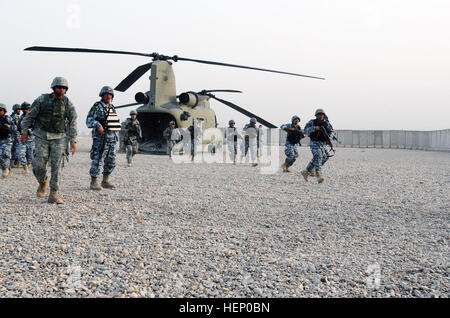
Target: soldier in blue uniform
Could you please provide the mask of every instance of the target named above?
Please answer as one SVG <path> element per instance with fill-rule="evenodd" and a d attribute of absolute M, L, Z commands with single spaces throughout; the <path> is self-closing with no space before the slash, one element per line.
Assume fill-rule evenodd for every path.
<path fill-rule="evenodd" d="M 92 129 L 93 144 L 90 153 L 90 157 L 92 161 L 90 172 L 91 180 L 90 189 L 99 191 L 104 188 L 109 189 L 113 189 L 117 188 L 114 184 L 110 183 L 109 178 L 115 168 L 116 162 L 116 148 L 118 140 L 118 133 L 121 129 L 120 121 L 113 106 L 112 101 L 114 97 L 114 90 L 110 87 L 106 86 L 101 89 L 99 95 L 102 99 L 95 103 L 90 110 L 87 117 L 86 122 L 87 127 Z M 99 186 L 97 179 L 100 174 L 100 168 L 103 163 L 103 180 Z"/>
<path fill-rule="evenodd" d="M 17 154 L 17 150 L 20 143 L 20 135 L 19 137 L 17 130 L 13 138 L 11 152 L 11 168 L 18 168 L 20 167 L 19 163 L 19 159 Z M 18 127 L 21 115 L 21 107 L 19 104 L 15 104 L 14 106 L 13 104 L 13 112 L 10 117 L 17 129 L 17 127 Z"/>
<path fill-rule="evenodd" d="M 6 114 L 7 110 L 5 105 L 0 103 L 0 165 L 2 170 L 2 174 L 3 178 L 10 178 L 13 174 L 10 166 L 12 141 L 17 132 L 16 127 L 13 120 Z"/>
<path fill-rule="evenodd" d="M 319 183 L 323 183 L 325 180 L 321 173 L 322 167 L 328 160 L 330 155 L 326 147 L 327 140 L 333 139 L 334 135 L 333 129 L 330 123 L 325 119 L 326 115 L 324 109 L 317 109 L 315 113 L 316 119 L 309 121 L 305 127 L 305 133 L 311 138 L 310 146 L 313 158 L 305 170 L 301 172 L 305 180 L 308 181 L 308 177 L 312 174 L 314 169 Z"/>
<path fill-rule="evenodd" d="M 23 145 L 21 141 L 17 149 L 17 154 L 19 161 L 23 168 L 25 173 L 28 174 L 31 167 L 34 156 L 35 144 L 35 139 L 33 133 L 34 124 L 32 124 L 27 133 L 28 135 L 28 141 Z M 18 130 L 21 135 L 22 132 L 22 122 L 28 113 L 30 108 L 30 103 L 24 102 L 21 106 L 22 114 L 19 121 Z"/>
<path fill-rule="evenodd" d="M 301 145 L 300 142 L 305 136 L 300 126 L 299 127 L 300 119 L 298 116 L 293 116 L 290 124 L 281 125 L 281 129 L 287 132 L 287 136 L 286 140 L 285 149 L 286 158 L 285 162 L 282 166 L 284 172 L 290 172 L 289 169 L 295 162 L 299 155 L 298 152 L 298 145 Z"/>

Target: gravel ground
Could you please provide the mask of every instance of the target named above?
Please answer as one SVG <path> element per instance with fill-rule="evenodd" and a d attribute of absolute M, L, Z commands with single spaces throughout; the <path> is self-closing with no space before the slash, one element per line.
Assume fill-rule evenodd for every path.
<path fill-rule="evenodd" d="M 79 141 L 79 151 L 64 172 L 61 192 L 66 204 L 62 206 L 51 205 L 35 196 L 37 184 L 32 175 L 25 176 L 16 168 L 13 179 L 1 180 L 0 217 L 0 297 L 449 297 L 449 215 L 450 153 L 398 150 L 338 148 L 337 153 L 324 168 L 325 184 L 304 181 L 300 173 L 311 157 L 309 148 L 301 148 L 300 157 L 290 173 L 262 174 L 259 168 L 252 168 L 247 164 L 235 166 L 228 164 L 175 164 L 165 156 L 137 155 L 134 167 L 127 168 L 124 154 L 118 154 L 117 167 L 111 179 L 119 186 L 116 191 L 93 192 L 89 190 L 89 139 L 84 138 Z"/>

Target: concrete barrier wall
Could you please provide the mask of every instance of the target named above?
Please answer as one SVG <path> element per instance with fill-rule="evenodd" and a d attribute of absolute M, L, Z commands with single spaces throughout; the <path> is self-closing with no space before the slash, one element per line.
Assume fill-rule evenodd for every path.
<path fill-rule="evenodd" d="M 445 130 L 435 131 L 399 131 L 395 130 L 385 131 L 366 131 L 344 130 L 338 130 L 336 131 L 338 138 L 342 143 L 337 145 L 339 147 L 372 148 L 412 149 L 421 150 L 450 151 L 450 129 Z"/>
<path fill-rule="evenodd" d="M 435 131 L 410 131 L 388 130 L 369 130 L 365 131 L 359 130 L 336 130 L 336 134 L 341 144 L 333 142 L 336 147 L 361 148 L 381 148 L 404 149 L 422 150 L 443 151 L 450 151 L 450 129 Z M 279 144 L 284 145 L 286 138 L 286 131 L 277 130 L 279 133 Z M 273 142 L 270 134 L 263 139 L 268 141 L 267 144 L 277 144 L 277 137 Z M 302 146 L 309 146 L 309 137 L 302 140 Z M 266 134 L 269 131 L 265 130 Z"/>

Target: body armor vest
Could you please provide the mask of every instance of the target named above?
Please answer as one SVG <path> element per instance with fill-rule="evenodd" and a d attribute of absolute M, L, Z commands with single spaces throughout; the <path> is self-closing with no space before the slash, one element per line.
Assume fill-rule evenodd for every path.
<path fill-rule="evenodd" d="M 111 107 L 109 107 L 106 119 L 106 130 L 113 131 L 121 131 L 120 119 L 119 118 L 115 110 Z"/>
<path fill-rule="evenodd" d="M 294 145 L 299 144 L 302 138 L 304 138 L 304 135 L 300 128 L 297 126 L 292 128 L 295 128 L 295 131 L 288 131 L 287 139 L 289 142 L 290 143 Z"/>
<path fill-rule="evenodd" d="M 56 99 L 51 97 L 51 95 L 47 95 L 41 110 L 39 114 L 39 120 L 41 128 L 45 131 L 51 133 L 65 133 L 65 122 L 67 115 L 66 105 L 68 104 L 68 98 L 64 96 L 63 99 Z"/>
<path fill-rule="evenodd" d="M 9 128 L 3 125 L 7 124 L 9 125 L 6 115 L 2 117 L 0 117 L 0 139 L 5 139 L 9 137 L 10 135 L 10 128 Z"/>
<path fill-rule="evenodd" d="M 324 134 L 322 131 L 314 131 L 314 132 L 310 134 L 310 138 L 313 142 L 314 141 L 326 142 L 328 139 Z M 315 121 L 314 119 L 314 126 L 320 126 L 324 127 L 328 134 L 331 133 L 328 129 L 325 121 L 320 121 L 316 119 Z"/>

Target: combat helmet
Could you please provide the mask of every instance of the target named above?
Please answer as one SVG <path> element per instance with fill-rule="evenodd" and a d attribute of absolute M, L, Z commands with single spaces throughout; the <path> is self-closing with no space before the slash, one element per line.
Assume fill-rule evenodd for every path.
<path fill-rule="evenodd" d="M 229 123 L 230 127 L 232 124 L 235 124 L 235 121 L 234 120 L 230 120 Z"/>
<path fill-rule="evenodd" d="M 105 94 L 111 94 L 113 98 L 114 96 L 114 91 L 111 87 L 107 86 L 104 86 L 101 90 L 99 94 L 100 98 L 101 97 Z"/>
<path fill-rule="evenodd" d="M 257 123 L 257 119 L 253 117 L 253 118 L 250 119 L 250 123 L 255 123 L 256 124 Z"/>
<path fill-rule="evenodd" d="M 18 104 L 14 104 L 12 108 L 13 110 L 14 111 L 22 109 L 20 108 L 22 107 Z"/>
<path fill-rule="evenodd" d="M 21 110 L 24 110 L 30 108 L 31 105 L 27 102 L 23 102 L 21 105 Z"/>
<path fill-rule="evenodd" d="M 137 111 L 135 110 L 131 110 L 130 112 L 130 116 L 135 115 L 137 115 Z"/>
<path fill-rule="evenodd" d="M 69 88 L 68 80 L 66 78 L 62 77 L 55 77 L 51 85 L 51 87 L 52 89 L 57 86 L 65 87 L 67 91 Z"/>
<path fill-rule="evenodd" d="M 322 114 L 326 115 L 325 111 L 323 111 L 325 110 L 320 108 L 316 110 L 315 115 L 316 116 L 320 114 Z"/>
<path fill-rule="evenodd" d="M 2 109 L 6 115 L 7 112 L 7 109 L 5 104 L 1 103 L 0 104 L 0 109 Z"/>
<path fill-rule="evenodd" d="M 176 125 L 175 121 L 171 121 L 169 124 L 169 126 L 174 125 Z"/>
<path fill-rule="evenodd" d="M 301 120 L 299 116 L 295 115 L 292 117 L 291 123 L 292 122 L 293 124 L 294 121 L 298 119 L 300 121 Z"/>

